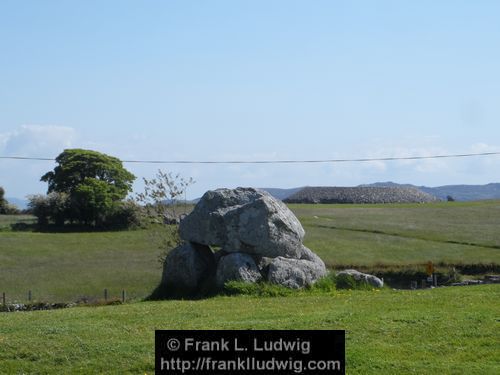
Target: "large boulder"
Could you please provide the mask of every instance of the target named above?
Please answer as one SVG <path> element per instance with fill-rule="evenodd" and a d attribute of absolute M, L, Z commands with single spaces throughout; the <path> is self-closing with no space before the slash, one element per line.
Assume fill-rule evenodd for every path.
<path fill-rule="evenodd" d="M 161 284 L 161 288 L 165 295 L 180 296 L 187 296 L 196 294 L 200 289 L 204 281 L 212 277 L 215 270 L 215 263 L 213 251 L 208 246 L 192 243 L 184 243 L 171 251 L 165 259 Z"/>
<path fill-rule="evenodd" d="M 355 280 L 372 286 L 378 288 L 382 288 L 384 284 L 384 282 L 379 278 L 373 275 L 360 272 L 356 270 L 352 269 L 346 269 L 348 270 L 344 270 L 337 273 L 337 276 L 351 276 Z"/>
<path fill-rule="evenodd" d="M 206 192 L 192 212 L 179 223 L 180 237 L 186 242 L 170 252 L 165 261 L 162 281 L 159 290 L 163 291 L 160 296 L 187 297 L 199 295 L 215 286 L 222 288 L 227 281 L 233 280 L 254 283 L 261 279 L 292 288 L 301 288 L 312 284 L 327 273 L 325 265 L 318 256 L 302 244 L 305 233 L 299 221 L 286 205 L 266 192 L 251 188 L 239 188 L 235 189 L 221 189 Z M 220 247 L 215 254 L 210 246 Z"/>
<path fill-rule="evenodd" d="M 310 252 L 308 259 L 293 259 L 278 257 L 269 262 L 267 272 L 267 281 L 296 289 L 311 285 L 320 278 L 327 274 L 326 268 L 324 262 L 318 257 L 314 253 Z"/>
<path fill-rule="evenodd" d="M 262 277 L 262 276 L 254 260 L 250 255 L 243 253 L 231 253 L 222 257 L 221 257 L 217 265 L 216 278 L 216 284 L 219 288 L 223 287 L 225 282 L 233 280 L 253 283 L 259 281 Z"/>
<path fill-rule="evenodd" d="M 183 240 L 203 244 L 209 246 L 218 246 L 227 252 L 241 252 L 269 257 L 302 258 L 302 241 L 305 233 L 299 221 L 284 203 L 272 197 L 269 193 L 251 188 L 238 188 L 236 189 L 221 189 L 206 192 L 192 212 L 180 223 L 180 235 Z"/>

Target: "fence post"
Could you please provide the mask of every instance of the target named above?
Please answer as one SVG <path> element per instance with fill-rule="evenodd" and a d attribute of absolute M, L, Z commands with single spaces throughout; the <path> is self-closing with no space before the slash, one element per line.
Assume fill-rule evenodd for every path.
<path fill-rule="evenodd" d="M 106 287 L 104 290 L 104 297 L 106 303 L 108 299 L 108 291 Z"/>
<path fill-rule="evenodd" d="M 32 292 L 30 289 L 28 292 L 28 301 L 31 302 L 32 298 Z"/>
<path fill-rule="evenodd" d="M 122 303 L 125 303 L 126 295 L 126 294 L 125 290 L 122 290 Z"/>
<path fill-rule="evenodd" d="M 4 291 L 2 294 L 2 300 L 4 307 L 6 304 L 6 295 Z"/>

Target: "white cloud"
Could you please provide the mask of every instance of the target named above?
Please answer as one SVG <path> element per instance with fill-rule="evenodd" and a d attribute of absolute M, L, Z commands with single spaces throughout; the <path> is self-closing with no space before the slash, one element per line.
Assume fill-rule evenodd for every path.
<path fill-rule="evenodd" d="M 471 151 L 474 153 L 496 152 L 500 152 L 500 146 L 495 146 L 480 142 L 481 143 L 476 143 L 471 146 Z"/>
<path fill-rule="evenodd" d="M 72 147 L 76 137 L 76 131 L 71 127 L 51 125 L 23 125 L 9 132 L 0 133 L 0 155 L 5 156 L 43 157 L 54 158 L 66 148 Z M 8 196 L 22 198 L 29 194 L 43 193 L 46 189 L 46 183 L 41 183 L 40 178 L 43 174 L 50 170 L 54 167 L 54 163 L 49 161 L 37 161 L 13 160 L 3 159 L 0 163 L 0 174 L 1 178 L 0 185 L 4 187 Z"/>
<path fill-rule="evenodd" d="M 498 177 L 496 172 L 500 167 L 500 155 L 493 155 L 489 156 L 480 156 L 468 158 L 467 163 L 463 163 L 462 172 L 472 176 L 490 176 L 489 182 L 498 182 Z M 470 149 L 470 153 L 477 153 L 500 152 L 500 146 L 496 146 L 481 142 L 471 145 Z"/>
<path fill-rule="evenodd" d="M 71 127 L 52 125 L 23 125 L 11 132 L 0 134 L 0 144 L 4 154 L 14 156 L 55 157 L 66 148 L 71 147 L 76 137 L 76 131 Z"/>
<path fill-rule="evenodd" d="M 0 150 L 4 150 L 6 144 L 10 136 L 8 133 L 0 133 Z"/>

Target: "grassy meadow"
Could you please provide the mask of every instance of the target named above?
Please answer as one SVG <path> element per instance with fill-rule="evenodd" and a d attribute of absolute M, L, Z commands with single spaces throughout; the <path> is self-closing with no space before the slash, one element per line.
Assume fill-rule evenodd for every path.
<path fill-rule="evenodd" d="M 363 268 L 378 268 L 388 266 L 421 266 L 429 260 L 446 265 L 475 264 L 500 264 L 500 201 L 463 202 L 449 202 L 426 204 L 355 205 L 290 205 L 291 210 L 298 216 L 306 231 L 305 244 L 319 254 L 329 267 L 353 266 Z M 6 292 L 8 300 L 24 301 L 30 289 L 35 300 L 63 302 L 86 298 L 102 298 L 104 288 L 108 288 L 110 296 L 118 297 L 124 289 L 130 299 L 145 298 L 160 280 L 162 270 L 158 259 L 163 252 L 156 247 L 149 230 L 139 230 L 110 232 L 48 233 L 26 230 L 13 231 L 9 225 L 20 220 L 28 224 L 34 220 L 28 216 L 0 216 L 0 292 Z"/>
<path fill-rule="evenodd" d="M 306 231 L 306 245 L 315 250 L 329 266 L 348 265 L 370 266 L 377 265 L 397 265 L 420 264 L 430 260 L 435 263 L 458 264 L 500 263 L 500 201 L 482 201 L 480 202 L 447 202 L 428 204 L 360 205 L 291 205 L 290 207 L 300 219 Z"/>
<path fill-rule="evenodd" d="M 499 285 L 482 286 L 429 289 L 417 291 L 395 291 L 388 289 L 377 291 L 337 291 L 319 294 L 300 292 L 290 297 L 218 297 L 196 301 L 140 302 L 116 306 L 84 307 L 49 311 L 0 314 L 0 372 L 8 374 L 44 374 L 48 373 L 83 374 L 154 374 L 154 329 L 346 329 L 346 343 L 347 374 L 497 374 L 500 367 L 498 313 Z"/>
<path fill-rule="evenodd" d="M 66 233 L 15 232 L 0 232 L 0 264 L 2 268 L 0 275 L 0 292 L 6 292 L 8 299 L 25 302 L 28 290 L 32 291 L 33 298 L 39 301 L 68 302 L 83 299 L 92 299 L 102 297 L 104 288 L 108 289 L 110 297 L 118 297 L 124 289 L 129 299 L 141 299 L 147 296 L 160 280 L 162 269 L 158 259 L 163 252 L 154 246 L 150 231 L 142 230 L 131 231 Z"/>

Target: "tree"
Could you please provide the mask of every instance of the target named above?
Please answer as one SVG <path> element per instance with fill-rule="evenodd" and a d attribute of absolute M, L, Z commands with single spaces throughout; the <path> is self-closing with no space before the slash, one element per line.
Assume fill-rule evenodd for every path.
<path fill-rule="evenodd" d="M 27 197 L 29 201 L 28 206 L 32 214 L 37 217 L 38 225 L 45 226 L 52 222 L 58 226 L 62 226 L 64 224 L 68 210 L 69 198 L 68 194 L 64 193 L 53 192 L 46 195 L 31 195 Z"/>
<path fill-rule="evenodd" d="M 80 221 L 87 225 L 95 224 L 98 227 L 103 226 L 106 220 L 106 218 L 110 213 L 114 202 L 112 190 L 110 186 L 104 181 L 93 178 L 87 178 L 77 186 L 72 195 L 72 205 Z"/>
<path fill-rule="evenodd" d="M 136 201 L 144 207 L 144 211 L 150 224 L 153 224 L 151 232 L 153 239 L 157 246 L 166 251 L 159 257 L 162 264 L 167 252 L 181 243 L 178 230 L 178 225 L 181 215 L 179 202 L 184 196 L 184 208 L 186 208 L 185 195 L 187 188 L 196 182 L 192 178 L 186 179 L 178 174 L 176 175 L 158 170 L 156 176 L 150 180 L 143 178 L 144 184 L 144 192 L 136 194 Z"/>
<path fill-rule="evenodd" d="M 131 190 L 135 176 L 124 168 L 121 161 L 114 157 L 105 154 L 90 150 L 76 149 L 66 149 L 55 159 L 59 165 L 55 167 L 54 171 L 50 171 L 41 177 L 41 181 L 48 182 L 48 193 L 55 191 L 58 192 L 73 193 L 86 179 L 90 178 L 102 181 L 108 184 L 109 188 L 109 192 L 113 200 L 117 200 L 124 199 Z"/>
<path fill-rule="evenodd" d="M 0 214 L 5 214 L 10 215 L 19 214 L 20 212 L 18 208 L 14 205 L 10 204 L 9 203 L 4 197 L 5 192 L 3 188 L 4 187 L 0 187 Z"/>
<path fill-rule="evenodd" d="M 135 176 L 124 168 L 120 160 L 111 156 L 91 150 L 75 149 L 66 149 L 56 159 L 58 165 L 51 171 L 42 176 L 40 180 L 48 183 L 48 194 L 55 193 L 63 193 L 68 195 L 68 202 L 66 206 L 65 219 L 73 222 L 75 221 L 86 225 L 103 226 L 106 222 L 106 218 L 113 214 L 113 208 L 126 197 L 131 190 Z"/>
<path fill-rule="evenodd" d="M 1 186 L 0 189 L 0 214 L 5 214 L 7 210 L 7 206 L 8 202 L 5 200 L 4 196 L 5 192 L 3 188 Z"/>

